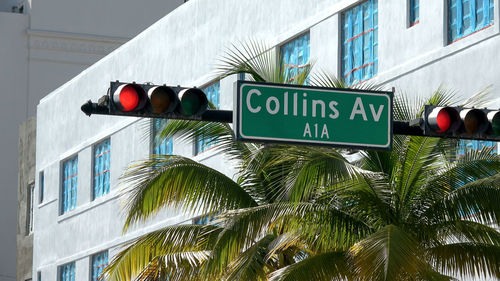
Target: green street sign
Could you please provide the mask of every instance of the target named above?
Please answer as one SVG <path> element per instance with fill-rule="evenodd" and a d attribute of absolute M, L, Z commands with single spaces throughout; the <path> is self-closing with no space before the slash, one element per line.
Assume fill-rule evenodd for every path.
<path fill-rule="evenodd" d="M 242 141 L 282 143 L 310 145 L 317 145 L 365 149 L 391 150 L 392 146 L 393 92 L 371 91 L 329 88 L 237 81 L 235 85 L 235 100 L 233 115 L 234 128 L 236 139 Z"/>

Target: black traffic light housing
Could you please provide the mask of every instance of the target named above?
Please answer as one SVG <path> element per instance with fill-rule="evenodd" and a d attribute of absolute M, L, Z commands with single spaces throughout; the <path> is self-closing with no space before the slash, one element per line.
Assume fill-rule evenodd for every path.
<path fill-rule="evenodd" d="M 423 132 L 425 136 L 458 138 L 465 139 L 500 141 L 500 110 L 484 109 L 459 107 L 441 106 L 443 107 L 426 105 L 423 118 Z"/>
<path fill-rule="evenodd" d="M 193 116 L 200 116 L 208 109 L 208 101 L 206 96 L 203 91 L 197 88 L 191 88 L 177 87 L 162 85 L 126 83 L 118 82 L 111 82 L 108 94 L 109 96 L 109 107 L 110 113 L 116 112 L 123 113 L 120 115 L 128 115 L 139 116 L 143 115 L 149 117 L 156 115 L 156 117 L 166 117 L 169 115 L 181 115 L 186 117 Z"/>
<path fill-rule="evenodd" d="M 137 84 L 139 83 L 126 83 L 117 81 L 110 83 L 107 95 L 101 97 L 97 103 L 89 101 L 81 106 L 81 110 L 89 116 L 93 114 L 155 118 L 176 119 L 206 121 L 219 122 L 231 122 L 232 118 L 232 112 L 225 110 L 208 110 L 208 100 L 204 92 L 200 89 L 195 87 L 191 88 L 176 86 L 156 85 L 149 83 Z"/>

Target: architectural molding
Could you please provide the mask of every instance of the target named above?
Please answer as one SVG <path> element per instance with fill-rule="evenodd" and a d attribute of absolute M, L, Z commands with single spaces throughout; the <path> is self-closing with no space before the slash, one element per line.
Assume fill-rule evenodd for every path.
<path fill-rule="evenodd" d="M 73 33 L 37 30 L 28 29 L 27 32 L 30 49 L 40 49 L 63 52 L 72 52 L 103 55 L 106 55 L 121 45 L 129 40 L 129 38 L 125 38 L 104 36 Z"/>

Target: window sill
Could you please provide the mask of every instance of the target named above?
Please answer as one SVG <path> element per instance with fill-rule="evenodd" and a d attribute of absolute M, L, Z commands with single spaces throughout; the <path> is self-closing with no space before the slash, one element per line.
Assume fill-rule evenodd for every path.
<path fill-rule="evenodd" d="M 221 144 L 215 144 L 215 145 L 203 151 L 194 156 L 194 159 L 199 162 L 210 158 L 215 156 L 219 154 L 217 150 L 220 145 Z"/>
<path fill-rule="evenodd" d="M 67 212 L 63 214 L 59 215 L 58 220 L 57 218 L 58 223 L 88 211 L 101 205 L 102 205 L 119 197 L 119 193 L 118 190 L 113 190 L 113 191 L 94 200 L 77 207 L 74 209 Z"/>
<path fill-rule="evenodd" d="M 39 209 L 48 205 L 57 201 L 57 199 L 51 199 L 53 200 L 49 200 L 38 204 L 38 207 Z"/>

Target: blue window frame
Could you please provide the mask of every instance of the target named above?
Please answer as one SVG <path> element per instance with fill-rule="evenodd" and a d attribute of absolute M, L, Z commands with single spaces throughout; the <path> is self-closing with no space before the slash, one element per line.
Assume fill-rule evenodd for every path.
<path fill-rule="evenodd" d="M 39 174 L 39 204 L 43 203 L 44 199 L 44 171 L 41 171 Z"/>
<path fill-rule="evenodd" d="M 498 149 L 498 143 L 493 141 L 487 141 L 469 140 L 465 140 L 461 139 L 459 144 L 457 152 L 457 156 L 460 157 L 464 156 L 466 152 L 476 150 L 480 150 L 486 147 L 491 148 L 493 148 L 492 153 L 497 153 Z"/>
<path fill-rule="evenodd" d="M 448 0 L 448 34 L 449 42 L 453 42 L 493 24 L 494 16 L 493 8 L 494 4 L 494 0 Z"/>
<path fill-rule="evenodd" d="M 409 3 L 409 21 L 411 27 L 419 22 L 419 0 L 410 0 Z"/>
<path fill-rule="evenodd" d="M 173 154 L 173 142 L 172 138 L 165 139 L 160 137 L 161 132 L 166 125 L 168 120 L 166 119 L 153 119 L 152 122 L 152 153 L 160 155 L 169 155 Z"/>
<path fill-rule="evenodd" d="M 341 71 L 344 81 L 349 85 L 359 83 L 374 76 L 378 70 L 378 17 L 377 0 L 369 0 L 342 13 L 342 23 L 341 27 L 342 41 L 342 58 Z"/>
<path fill-rule="evenodd" d="M 64 213 L 73 209 L 76 207 L 77 197 L 77 189 L 78 167 L 78 157 L 77 156 L 65 161 L 63 164 L 63 182 L 61 195 L 62 197 L 61 203 L 61 207 L 62 213 Z"/>
<path fill-rule="evenodd" d="M 203 89 L 204 93 L 206 94 L 207 98 L 212 104 L 215 108 L 219 108 L 220 106 L 220 82 L 218 81 Z M 205 151 L 216 144 L 211 138 L 207 138 L 201 137 L 196 140 L 195 145 L 195 155 Z"/>
<path fill-rule="evenodd" d="M 60 277 L 59 281 L 75 281 L 75 263 L 73 262 L 61 266 L 59 271 Z"/>
<path fill-rule="evenodd" d="M 307 33 L 285 44 L 280 47 L 280 53 L 281 63 L 284 67 L 285 73 L 285 81 L 291 82 L 295 79 L 299 72 L 299 70 L 309 65 L 310 55 L 310 37 L 309 33 Z"/>
<path fill-rule="evenodd" d="M 93 190 L 93 199 L 94 199 L 109 193 L 110 189 L 110 139 L 108 139 L 99 143 L 94 146 L 94 171 Z"/>
<path fill-rule="evenodd" d="M 108 263 L 108 251 L 104 251 L 96 254 L 92 256 L 92 271 L 91 273 L 92 281 L 98 281 L 99 277 L 102 273 L 104 268 Z"/>

